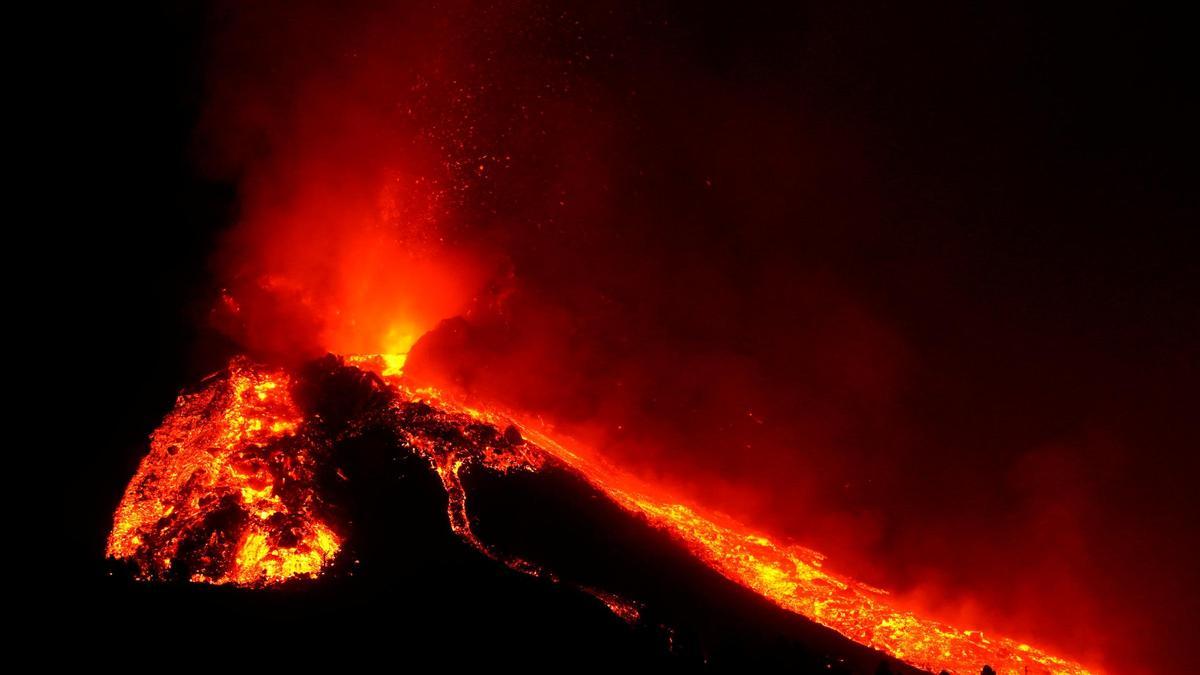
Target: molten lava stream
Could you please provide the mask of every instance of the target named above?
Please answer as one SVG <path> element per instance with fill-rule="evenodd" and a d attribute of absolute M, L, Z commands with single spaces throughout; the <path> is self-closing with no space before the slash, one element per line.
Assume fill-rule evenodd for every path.
<path fill-rule="evenodd" d="M 697 508 L 668 499 L 655 498 L 655 488 L 614 469 L 580 446 L 567 447 L 527 420 L 498 410 L 483 410 L 450 400 L 432 387 L 413 388 L 394 370 L 385 377 L 409 397 L 420 398 L 447 411 L 457 411 L 501 428 L 512 423 L 526 439 L 576 470 L 625 509 L 644 516 L 650 523 L 673 534 L 697 557 L 729 579 L 792 611 L 830 628 L 855 641 L 881 651 L 920 669 L 973 675 L 989 664 L 999 675 L 1086 675 L 1097 671 L 1008 638 L 985 636 L 981 631 L 960 629 L 890 606 L 886 592 L 823 569 L 823 555 L 799 546 L 779 544 L 741 525 L 724 519 L 723 525 L 701 514 Z M 368 356 L 351 359 L 365 368 L 377 364 L 380 360 Z"/>

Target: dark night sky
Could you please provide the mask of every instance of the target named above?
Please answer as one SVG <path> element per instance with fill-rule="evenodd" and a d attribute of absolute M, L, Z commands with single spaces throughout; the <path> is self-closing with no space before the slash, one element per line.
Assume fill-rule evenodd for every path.
<path fill-rule="evenodd" d="M 138 443 L 169 407 L 177 388 L 219 365 L 232 346 L 205 325 L 206 309 L 225 270 L 213 257 L 239 209 L 238 177 L 270 175 L 283 150 L 326 156 L 346 129 L 330 121 L 328 146 L 298 120 L 316 99 L 322 112 L 385 105 L 417 72 L 433 82 L 421 121 L 448 120 L 439 133 L 466 133 L 471 148 L 513 158 L 502 169 L 463 181 L 447 240 L 502 260 L 513 293 L 500 312 L 481 308 L 427 340 L 415 369 L 553 418 L 637 470 L 651 472 L 709 504 L 823 550 L 840 568 L 895 591 L 909 602 L 1102 661 L 1118 672 L 1147 672 L 1183 662 L 1195 627 L 1198 326 L 1195 177 L 1197 103 L 1187 22 L 1140 7 L 969 6 L 938 2 L 727 7 L 658 3 L 565 12 L 541 2 L 486 9 L 392 10 L 384 2 L 337 10 L 267 5 L 251 12 L 188 3 L 74 18 L 53 92 L 51 163 L 58 174 L 53 227 L 72 283 L 51 307 L 67 326 L 65 345 L 88 349 L 89 378 L 120 387 L 83 410 L 73 447 L 81 474 L 65 505 L 73 556 L 97 556 L 111 508 L 140 453 Z M 230 111 L 248 97 L 265 103 L 266 123 Z M 469 105 L 438 98 L 472 90 Z"/>

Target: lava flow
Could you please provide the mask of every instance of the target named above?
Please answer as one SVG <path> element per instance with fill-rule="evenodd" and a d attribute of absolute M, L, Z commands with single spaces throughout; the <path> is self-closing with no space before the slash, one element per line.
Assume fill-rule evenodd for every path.
<path fill-rule="evenodd" d="M 315 576 L 338 551 L 342 541 L 320 515 L 324 507 L 314 487 L 315 471 L 324 450 L 303 429 L 305 422 L 291 397 L 291 380 L 284 372 L 254 366 L 239 358 L 230 365 L 227 377 L 214 377 L 199 391 L 183 394 L 151 438 L 150 451 L 141 462 L 118 507 L 107 545 L 108 556 L 133 562 L 139 578 L 164 580 L 182 574 L 191 581 L 259 587 L 299 576 Z"/>
<path fill-rule="evenodd" d="M 213 376 L 198 392 L 183 394 L 152 438 L 150 452 L 141 463 L 117 510 L 107 555 L 132 563 L 140 579 L 170 579 L 259 587 L 317 575 L 337 556 L 344 534 L 329 524 L 330 508 L 321 495 L 319 476 L 337 472 L 333 443 L 320 429 L 320 414 L 305 414 L 293 400 L 293 382 L 287 373 L 235 359 L 224 376 Z M 555 579 L 554 573 L 528 561 L 497 554 L 472 531 L 462 472 L 478 469 L 496 472 L 538 471 L 549 464 L 571 468 L 620 506 L 673 535 L 697 557 L 725 577 L 798 614 L 914 666 L 928 670 L 975 674 L 986 664 L 1004 675 L 1089 673 L 1083 666 L 1015 641 L 955 628 L 890 606 L 886 593 L 825 570 L 822 555 L 804 548 L 780 544 L 738 524 L 705 516 L 695 507 L 656 497 L 653 488 L 607 466 L 582 447 L 569 447 L 508 414 L 461 405 L 428 388 L 417 388 L 396 373 L 381 374 L 395 359 L 351 357 L 346 360 L 364 370 L 349 368 L 387 402 L 360 424 L 388 424 L 406 449 L 427 460 L 446 490 L 450 529 L 474 548 L 520 572 Z M 638 621 L 637 605 L 603 590 L 583 588 L 628 622 Z"/>
<path fill-rule="evenodd" d="M 1047 653 L 1029 645 L 1001 637 L 987 637 L 979 630 L 962 630 L 894 608 L 888 605 L 886 592 L 824 570 L 822 554 L 799 546 L 781 545 L 734 522 L 720 524 L 687 505 L 650 496 L 651 488 L 594 459 L 581 448 L 570 449 L 537 429 L 534 425 L 515 421 L 512 416 L 454 404 L 427 387 L 416 392 L 442 409 L 458 409 L 493 426 L 511 424 L 542 450 L 576 470 L 625 509 L 641 514 L 656 526 L 670 531 L 696 556 L 728 578 L 788 609 L 907 663 L 926 670 L 973 674 L 988 664 L 1000 675 L 1023 675 L 1037 673 L 1080 675 L 1092 672 L 1081 665 Z M 451 522 L 455 521 L 452 497 Z"/>

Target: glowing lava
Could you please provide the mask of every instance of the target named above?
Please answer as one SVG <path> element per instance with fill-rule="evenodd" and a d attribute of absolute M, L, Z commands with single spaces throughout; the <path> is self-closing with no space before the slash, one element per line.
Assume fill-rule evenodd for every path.
<path fill-rule="evenodd" d="M 261 586 L 319 574 L 338 552 L 342 541 L 321 515 L 326 508 L 316 487 L 318 470 L 330 470 L 329 454 L 292 399 L 288 374 L 236 359 L 225 377 L 214 377 L 201 390 L 183 395 L 152 437 L 151 447 L 117 507 L 107 555 L 132 562 L 143 579 L 180 577 L 197 582 Z M 347 362 L 387 376 L 370 384 L 388 399 L 383 423 L 393 426 L 406 449 L 427 460 L 446 490 L 448 523 L 453 531 L 475 549 L 519 572 L 555 579 L 553 572 L 521 559 L 498 555 L 472 532 L 462 472 L 476 468 L 497 472 L 538 471 L 549 463 L 569 466 L 622 507 L 670 533 L 713 570 L 783 607 L 918 668 L 975 674 L 988 664 L 1002 675 L 1080 675 L 1091 672 L 1082 666 L 1013 640 L 955 628 L 890 606 L 886 593 L 824 569 L 823 556 L 809 549 L 781 544 L 739 524 L 706 515 L 696 507 L 656 496 L 656 489 L 610 467 L 584 447 L 570 447 L 506 413 L 461 405 L 428 388 L 414 388 L 398 372 L 402 359 L 368 355 L 346 358 Z M 583 588 L 628 622 L 638 621 L 638 605 L 602 590 Z"/>
<path fill-rule="evenodd" d="M 179 396 L 175 408 L 152 435 L 149 453 L 141 462 L 116 511 L 107 546 L 107 555 L 132 562 L 140 579 L 169 579 L 185 573 L 190 581 L 249 586 L 260 586 L 318 574 L 340 549 L 340 538 L 319 515 L 323 505 L 314 488 L 316 462 L 321 449 L 301 432 L 304 422 L 291 397 L 289 377 L 283 372 L 255 366 L 239 358 L 230 365 L 227 377 L 212 377 L 201 390 Z"/>
<path fill-rule="evenodd" d="M 822 554 L 799 546 L 782 545 L 735 522 L 705 517 L 694 507 L 650 496 L 654 489 L 595 459 L 596 455 L 580 447 L 570 448 L 546 435 L 534 425 L 516 421 L 513 415 L 485 411 L 448 401 L 435 390 L 426 388 L 413 391 L 407 396 L 420 396 L 444 410 L 460 410 L 471 417 L 498 427 L 511 424 L 540 449 L 575 469 L 625 509 L 642 515 L 655 526 L 667 530 L 685 544 L 692 553 L 727 578 L 766 597 L 782 607 L 828 627 L 857 642 L 879 650 L 913 666 L 936 672 L 977 673 L 988 664 L 1000 675 L 1086 675 L 1094 670 L 1008 638 L 986 636 L 979 630 L 963 630 L 889 606 L 886 592 L 824 570 Z M 460 508 L 465 521 L 465 495 L 458 498 L 460 507 L 452 506 L 451 523 L 455 522 L 454 509 Z M 391 378 L 403 390 L 403 380 Z"/>

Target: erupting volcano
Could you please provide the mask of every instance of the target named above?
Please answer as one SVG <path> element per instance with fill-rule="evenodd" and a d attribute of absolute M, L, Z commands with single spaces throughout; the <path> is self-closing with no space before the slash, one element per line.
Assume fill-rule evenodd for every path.
<path fill-rule="evenodd" d="M 45 157 L 71 169 L 46 203 L 79 189 L 77 230 L 48 249 L 80 251 L 68 298 L 40 304 L 67 320 L 61 354 L 86 349 L 95 389 L 76 422 L 79 479 L 64 492 L 78 547 L 95 615 L 77 612 L 88 634 L 175 654 L 217 638 L 264 654 L 477 659 L 484 667 L 569 670 L 572 662 L 656 671 L 1052 675 L 1167 673 L 1191 656 L 1195 565 L 1195 344 L 1194 208 L 1193 152 L 1179 150 L 1197 115 L 1180 114 L 1169 54 L 1123 15 L 1015 5 L 764 3 L 347 0 L 335 3 L 195 1 L 112 21 L 134 37 L 97 31 L 59 128 L 89 137 Z"/>
<path fill-rule="evenodd" d="M 322 482 L 349 480 L 338 465 L 337 442 L 374 425 L 390 430 L 404 449 L 428 462 L 445 487 L 449 528 L 474 548 L 519 572 L 555 579 L 554 571 L 534 562 L 497 553 L 474 533 L 463 475 L 468 472 L 540 472 L 549 464 L 575 472 L 617 504 L 672 535 L 693 554 L 722 575 L 789 610 L 919 668 L 971 674 L 986 665 L 1005 675 L 1088 673 L 1084 667 L 1022 643 L 956 628 L 890 607 L 886 593 L 826 570 L 820 553 L 778 543 L 739 524 L 707 517 L 698 507 L 663 500 L 649 487 L 603 464 L 590 453 L 557 441 L 534 426 L 501 412 L 458 405 L 408 381 L 393 366 L 400 358 L 350 355 L 347 367 L 332 357 L 309 371 L 300 396 L 330 396 L 313 390 L 347 377 L 365 390 L 344 414 L 344 428 L 334 436 L 323 430 L 321 410 L 301 411 L 294 400 L 296 380 L 287 373 L 240 358 L 185 395 L 152 436 L 151 448 L 124 494 L 108 544 L 108 556 L 132 562 L 138 577 L 262 587 L 318 576 L 333 562 L 344 538 L 354 536 L 348 524 L 334 524 L 336 509 L 322 492 Z M 628 622 L 639 621 L 638 602 L 600 589 L 583 588 Z"/>

